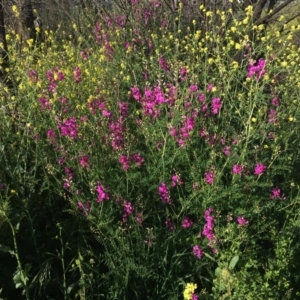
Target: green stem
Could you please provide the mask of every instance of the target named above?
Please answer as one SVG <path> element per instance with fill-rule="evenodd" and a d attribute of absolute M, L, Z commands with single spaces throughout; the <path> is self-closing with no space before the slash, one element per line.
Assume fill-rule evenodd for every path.
<path fill-rule="evenodd" d="M 19 271 L 21 275 L 21 280 L 23 284 L 25 291 L 25 295 L 27 300 L 29 300 L 29 292 L 27 284 L 27 281 L 23 271 L 21 262 L 18 251 L 18 247 L 17 243 L 15 230 L 12 224 L 6 216 L 6 218 L 10 227 L 12 231 L 14 245 L 15 253 L 14 252 L 17 262 Z"/>

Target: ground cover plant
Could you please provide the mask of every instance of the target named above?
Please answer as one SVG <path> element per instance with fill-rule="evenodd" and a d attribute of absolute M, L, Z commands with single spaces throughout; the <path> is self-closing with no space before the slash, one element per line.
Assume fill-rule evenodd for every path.
<path fill-rule="evenodd" d="M 299 254 L 300 205 L 299 98 L 300 87 L 299 50 L 294 41 L 300 29 L 298 25 L 284 24 L 288 17 L 282 16 L 275 27 L 255 23 L 253 5 L 235 12 L 229 5 L 226 9 L 212 9 L 204 4 L 193 8 L 183 1 L 179 5 L 175 15 L 170 16 L 166 3 L 157 1 L 145 2 L 133 0 L 101 18 L 87 11 L 79 17 L 81 21 L 56 31 L 44 30 L 44 39 L 40 44 L 31 39 L 20 49 L 20 36 L 11 29 L 7 28 L 7 37 L 10 68 L 6 70 L 14 87 L 2 86 L 0 120 L 0 297 L 4 299 L 295 299 L 300 295 Z M 183 18 L 188 11 L 195 14 L 195 19 Z"/>

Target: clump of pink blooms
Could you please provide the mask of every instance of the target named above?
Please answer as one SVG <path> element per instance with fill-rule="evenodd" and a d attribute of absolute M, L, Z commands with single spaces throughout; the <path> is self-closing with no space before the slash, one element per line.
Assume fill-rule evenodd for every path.
<path fill-rule="evenodd" d="M 234 165 L 232 170 L 234 174 L 242 174 L 242 173 L 244 169 L 245 168 L 241 165 L 239 164 L 235 164 L 237 165 Z"/>
<path fill-rule="evenodd" d="M 64 76 L 63 72 L 62 72 L 57 68 L 55 68 L 54 71 L 50 70 L 47 70 L 46 73 L 47 78 L 49 82 L 49 86 L 48 88 L 50 92 L 54 92 L 55 91 L 57 87 L 57 83 L 60 81 L 61 81 L 65 80 L 65 76 Z"/>
<path fill-rule="evenodd" d="M 67 178 L 63 178 L 63 186 L 65 189 L 69 189 L 72 183 L 75 176 L 75 175 L 74 171 L 69 168 L 70 167 L 65 167 L 65 169 L 64 169 L 67 176 Z"/>
<path fill-rule="evenodd" d="M 197 294 L 193 293 L 192 295 L 192 299 L 190 300 L 199 300 L 199 298 Z"/>
<path fill-rule="evenodd" d="M 163 182 L 159 185 L 158 189 L 158 193 L 162 202 L 169 204 L 173 203 L 172 202 L 171 197 L 170 199 L 169 189 L 165 183 Z"/>
<path fill-rule="evenodd" d="M 73 72 L 74 80 L 76 83 L 80 83 L 82 80 L 80 67 L 78 66 L 76 66 Z"/>
<path fill-rule="evenodd" d="M 54 130 L 52 129 L 48 129 L 46 135 L 47 133 L 47 137 L 50 143 L 50 144 L 54 144 L 55 139 L 56 141 L 57 136 Z"/>
<path fill-rule="evenodd" d="M 28 71 L 28 75 L 30 79 L 31 82 L 38 82 L 39 80 L 37 71 L 33 69 L 32 69 Z"/>
<path fill-rule="evenodd" d="M 175 229 L 175 225 L 173 221 L 169 218 L 167 218 L 165 222 L 166 227 L 171 231 L 173 231 Z"/>
<path fill-rule="evenodd" d="M 172 184 L 172 188 L 173 187 L 179 186 L 184 184 L 184 183 L 180 177 L 179 175 L 175 174 L 174 173 L 171 177 L 172 181 L 171 186 Z"/>
<path fill-rule="evenodd" d="M 71 117 L 66 120 L 60 125 L 59 126 L 62 136 L 67 136 L 74 140 L 77 136 L 78 134 L 78 125 L 75 117 Z"/>
<path fill-rule="evenodd" d="M 238 225 L 241 226 L 248 225 L 249 223 L 249 221 L 243 217 L 242 216 L 238 216 L 237 221 Z"/>
<path fill-rule="evenodd" d="M 214 115 L 218 114 L 219 111 L 222 105 L 221 100 L 220 98 L 213 98 L 212 101 L 212 112 Z"/>
<path fill-rule="evenodd" d="M 264 164 L 260 163 L 258 163 L 255 167 L 254 174 L 256 175 L 260 175 L 264 173 L 266 169 L 266 166 Z"/>
<path fill-rule="evenodd" d="M 208 184 L 212 185 L 214 183 L 215 177 L 216 176 L 215 172 L 211 167 L 211 169 L 205 172 L 205 180 Z"/>
<path fill-rule="evenodd" d="M 123 223 L 126 223 L 129 216 L 133 213 L 134 209 L 134 207 L 132 203 L 128 201 L 124 201 L 122 205 L 123 207 L 123 212 L 122 217 Z"/>
<path fill-rule="evenodd" d="M 100 203 L 104 201 L 102 200 L 109 200 L 109 196 L 106 191 L 107 191 L 107 188 L 103 187 L 103 185 L 99 182 L 98 182 L 96 187 L 95 189 L 97 193 L 97 202 Z"/>
<path fill-rule="evenodd" d="M 201 258 L 204 254 L 203 250 L 202 249 L 199 245 L 195 245 L 192 250 L 193 254 L 199 259 L 201 259 Z"/>
<path fill-rule="evenodd" d="M 81 210 L 86 217 L 90 212 L 91 208 L 91 206 L 90 202 L 86 202 L 84 205 L 82 202 L 78 201 L 77 205 L 79 210 Z"/>
<path fill-rule="evenodd" d="M 51 110 L 51 105 L 49 99 L 45 98 L 39 98 L 39 102 L 41 106 L 41 109 L 44 110 Z"/>
<path fill-rule="evenodd" d="M 271 192 L 270 199 L 275 199 L 284 200 L 286 199 L 284 194 L 282 192 L 280 188 L 276 187 L 277 188 L 273 188 Z"/>
<path fill-rule="evenodd" d="M 187 228 L 191 228 L 193 226 L 193 222 L 191 218 L 187 216 L 185 218 L 184 216 L 182 223 L 182 227 L 186 229 Z"/>
<path fill-rule="evenodd" d="M 204 215 L 206 222 L 206 223 L 202 232 L 202 236 L 203 234 L 209 241 L 209 247 L 211 247 L 214 253 L 218 250 L 217 249 L 213 247 L 216 242 L 216 240 L 215 236 L 213 232 L 214 224 L 214 217 L 210 214 L 214 211 L 212 210 L 214 209 L 210 208 L 206 210 Z M 198 237 L 200 237 L 199 235 Z"/>
<path fill-rule="evenodd" d="M 159 60 L 159 66 L 164 70 L 168 72 L 170 71 L 170 68 L 165 58 L 163 57 L 162 56 Z"/>
<path fill-rule="evenodd" d="M 130 168 L 130 165 L 134 164 L 138 167 L 141 167 L 144 163 L 144 159 L 139 153 L 135 153 L 129 156 L 129 157 L 125 155 L 121 154 L 119 160 L 119 161 L 122 165 L 123 170 L 126 171 Z"/>
<path fill-rule="evenodd" d="M 250 78 L 254 76 L 255 76 L 256 80 L 258 80 L 263 77 L 266 73 L 266 64 L 267 60 L 261 59 L 257 60 L 259 61 L 250 61 L 248 67 L 248 73 L 247 77 Z"/>
<path fill-rule="evenodd" d="M 89 157 L 88 155 L 84 155 L 79 157 L 79 162 L 82 168 L 85 168 L 89 166 Z"/>

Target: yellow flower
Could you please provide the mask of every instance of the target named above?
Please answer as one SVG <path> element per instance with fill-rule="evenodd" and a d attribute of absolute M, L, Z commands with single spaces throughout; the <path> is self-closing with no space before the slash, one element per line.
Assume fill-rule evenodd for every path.
<path fill-rule="evenodd" d="M 235 44 L 235 49 L 238 50 L 242 49 L 242 45 L 238 43 Z"/>
<path fill-rule="evenodd" d="M 197 284 L 189 283 L 188 282 L 183 293 L 184 299 L 185 300 L 191 300 L 192 296 L 192 295 L 197 287 Z"/>
<path fill-rule="evenodd" d="M 13 5 L 12 8 L 12 10 L 16 17 L 19 17 L 20 15 L 17 5 Z"/>

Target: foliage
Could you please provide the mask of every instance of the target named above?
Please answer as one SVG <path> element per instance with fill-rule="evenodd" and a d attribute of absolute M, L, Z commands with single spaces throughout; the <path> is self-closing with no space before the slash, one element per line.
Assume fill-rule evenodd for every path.
<path fill-rule="evenodd" d="M 299 263 L 300 245 L 297 238 L 299 230 L 299 180 L 298 171 L 300 163 L 299 140 L 299 51 L 292 41 L 300 27 L 286 25 L 285 30 L 254 23 L 252 5 L 237 14 L 232 10 L 210 10 L 203 5 L 197 11 L 206 16 L 205 20 L 192 20 L 187 25 L 181 14 L 186 8 L 183 3 L 179 4 L 178 19 L 170 20 L 164 3 L 131 1 L 126 10 L 116 10 L 104 19 L 88 23 L 95 15 L 81 15 L 81 22 L 72 24 L 72 28 L 44 31 L 45 39 L 38 47 L 31 39 L 20 51 L 20 37 L 11 29 L 7 34 L 10 68 L 9 75 L 16 88 L 12 91 L 6 87 L 1 91 L 0 154 L 0 292 L 4 299 L 223 299 L 295 299 L 299 294 Z M 210 30 L 202 30 L 205 22 Z"/>

